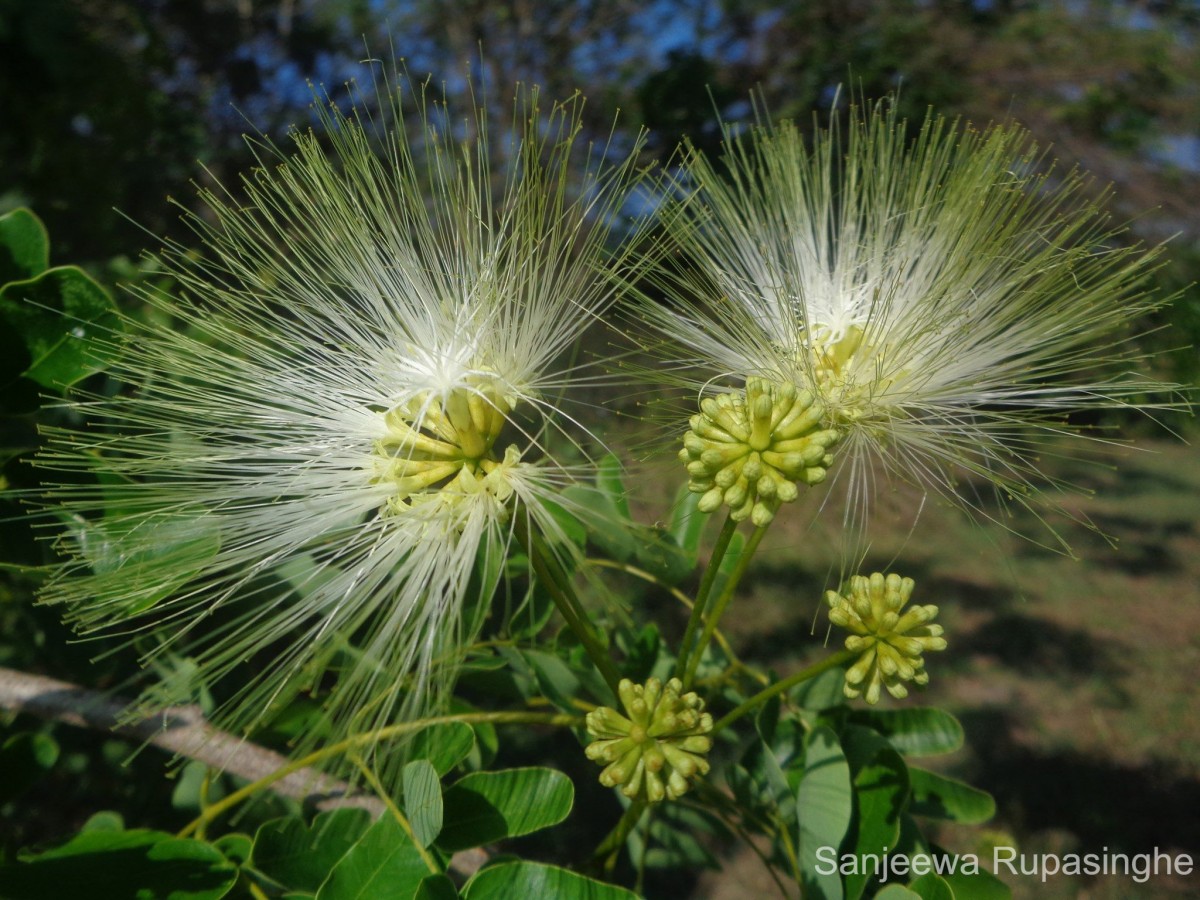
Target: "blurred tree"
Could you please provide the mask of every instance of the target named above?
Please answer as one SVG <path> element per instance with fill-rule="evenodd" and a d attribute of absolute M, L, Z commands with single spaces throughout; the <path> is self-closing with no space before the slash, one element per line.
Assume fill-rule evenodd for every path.
<path fill-rule="evenodd" d="M 171 193 L 191 194 L 187 183 L 201 172 L 198 161 L 218 173 L 247 166 L 250 157 L 239 135 L 251 128 L 278 133 L 302 115 L 311 98 L 305 78 L 341 80 L 358 54 L 346 50 L 366 6 L 365 0 L 316 4 L 311 14 L 297 9 L 294 0 L 254 3 L 244 0 L 173 3 L 150 0 L 0 0 L 0 104 L 5 126 L 0 131 L 0 205 L 10 207 L 24 202 L 36 208 L 56 238 L 56 251 L 72 259 L 102 259 L 119 252 L 132 252 L 147 242 L 138 226 L 160 234 L 174 231 L 176 217 L 164 199 Z"/>
<path fill-rule="evenodd" d="M 982 123 L 1013 117 L 1061 157 L 1115 186 L 1116 212 L 1152 241 L 1179 234 L 1173 285 L 1197 279 L 1189 260 L 1200 258 L 1200 54 L 1200 5 L 1194 0 L 667 0 L 646 4 L 627 0 L 509 0 L 505 2 L 420 0 L 0 0 L 1 210 L 24 200 L 40 210 L 65 257 L 94 260 L 134 251 L 148 243 L 145 232 L 174 235 L 178 224 L 164 196 L 192 197 L 188 179 L 215 176 L 228 185 L 253 161 L 240 135 L 250 129 L 281 137 L 288 127 L 309 122 L 310 81 L 324 86 L 336 102 L 364 56 L 397 61 L 451 97 L 473 90 L 501 122 L 511 115 L 509 86 L 516 80 L 539 84 L 547 98 L 568 98 L 577 88 L 589 97 L 584 124 L 601 143 L 614 133 L 620 145 L 639 124 L 654 130 L 649 152 L 664 160 L 685 132 L 708 153 L 718 150 L 721 122 L 751 118 L 751 90 L 773 116 L 826 119 L 853 94 L 874 98 L 896 90 L 908 118 L 919 121 L 928 106 Z"/>
<path fill-rule="evenodd" d="M 692 14 L 693 36 L 640 81 L 639 95 L 648 124 L 705 135 L 717 106 L 727 122 L 750 116 L 750 107 L 729 101 L 755 90 L 772 116 L 822 121 L 844 109 L 851 95 L 875 98 L 898 90 L 902 113 L 918 123 L 927 107 L 979 123 L 1016 119 L 1063 162 L 1091 172 L 1097 193 L 1111 185 L 1113 210 L 1118 219 L 1131 220 L 1135 237 L 1154 242 L 1174 237 L 1175 246 L 1161 288 L 1186 291 L 1168 314 L 1177 329 L 1162 338 L 1175 346 L 1200 342 L 1200 294 L 1193 285 L 1200 277 L 1200 66 L 1200 3 L 1133 0 L 826 0 L 727 0 L 721 3 L 679 3 L 679 8 L 707 7 L 711 15 Z M 1177 377 L 1191 382 L 1200 376 L 1200 363 L 1190 348 L 1173 355 Z M 710 87 L 722 100 L 716 105 L 707 97 Z"/>

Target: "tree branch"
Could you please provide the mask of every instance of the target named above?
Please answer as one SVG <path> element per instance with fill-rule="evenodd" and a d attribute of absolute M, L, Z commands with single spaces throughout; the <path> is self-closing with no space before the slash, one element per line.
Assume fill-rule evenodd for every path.
<path fill-rule="evenodd" d="M 74 726 L 113 733 L 140 743 L 152 745 L 253 782 L 288 764 L 287 757 L 210 726 L 196 706 L 172 707 L 151 719 L 130 723 L 120 719 L 129 702 L 69 683 L 0 667 L 0 708 Z M 304 768 L 273 782 L 271 790 L 283 796 L 307 802 L 322 810 L 350 806 L 366 809 L 376 818 L 383 814 L 385 806 L 380 798 L 355 792 L 348 783 L 314 769 Z M 455 872 L 468 877 L 488 859 L 482 849 L 456 853 L 449 864 Z"/>
<path fill-rule="evenodd" d="M 210 726 L 197 706 L 172 706 L 153 718 L 138 722 L 122 722 L 121 717 L 129 702 L 58 680 L 0 667 L 0 708 L 89 729 L 111 732 L 136 742 L 152 745 L 252 781 L 257 780 L 287 764 L 288 759 L 282 755 Z M 313 769 L 303 769 L 272 784 L 272 790 L 285 797 L 308 802 L 320 809 L 355 806 L 367 809 L 376 817 L 384 811 L 383 802 L 373 796 L 355 794 L 348 783 Z"/>

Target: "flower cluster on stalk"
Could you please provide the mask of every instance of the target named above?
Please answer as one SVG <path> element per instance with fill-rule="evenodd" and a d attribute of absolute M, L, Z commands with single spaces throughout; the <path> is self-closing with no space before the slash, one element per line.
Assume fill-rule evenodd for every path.
<path fill-rule="evenodd" d="M 939 609 L 932 605 L 914 606 L 904 611 L 914 589 L 914 580 L 894 574 L 875 573 L 870 576 L 853 576 L 841 593 L 833 591 L 826 592 L 830 622 L 851 632 L 845 641 L 846 649 L 860 656 L 846 671 L 844 693 L 849 698 L 863 697 L 869 704 L 877 704 L 883 687 L 895 698 L 902 699 L 909 694 L 904 682 L 925 686 L 929 680 L 923 653 L 944 650 L 947 645 L 941 625 L 931 624 Z"/>
<path fill-rule="evenodd" d="M 168 243 L 160 265 L 179 285 L 175 296 L 142 292 L 154 315 L 128 318 L 129 345 L 111 374 L 137 389 L 112 395 L 76 394 L 70 405 L 91 427 L 54 433 L 39 463 L 66 476 L 50 502 L 73 527 L 61 543 L 69 558 L 43 593 L 84 633 L 147 631 L 162 638 L 148 650 L 151 660 L 177 648 L 194 658 L 197 683 L 211 685 L 234 672 L 241 685 L 219 710 L 218 722 L 240 730 L 254 727 L 304 690 L 321 699 L 321 714 L 302 741 L 372 730 L 429 712 L 447 697 L 465 646 L 481 626 L 516 524 L 570 547 L 547 504 L 573 476 L 543 452 L 548 429 L 563 428 L 560 399 L 574 380 L 567 353 L 616 295 L 609 273 L 626 265 L 630 243 L 611 240 L 630 186 L 639 178 L 635 145 L 624 160 L 595 157 L 581 137 L 581 99 L 543 109 L 536 91 L 519 91 L 502 167 L 493 165 L 487 115 L 477 110 L 459 123 L 446 108 L 403 86 L 379 94 L 391 107 L 370 113 L 318 103 L 324 133 L 296 132 L 290 149 L 260 144 L 260 166 L 234 190 L 201 191 L 205 213 L 188 217 L 202 251 Z M 142 709 L 176 702 L 178 695 L 151 688 Z"/>
<path fill-rule="evenodd" d="M 701 399 L 701 413 L 692 417 L 680 456 L 689 474 L 689 491 L 702 494 L 698 506 L 701 512 L 712 512 L 723 504 L 730 506 L 730 514 L 736 522 L 748 518 L 761 527 L 770 522 L 781 504 L 797 499 L 799 481 L 812 486 L 823 481 L 834 457 L 827 451 L 839 439 L 837 430 L 824 427 L 824 409 L 814 402 L 813 395 L 790 384 L 776 385 L 762 378 L 749 378 L 744 394 L 727 393 Z"/>
<path fill-rule="evenodd" d="M 1066 413 L 1129 406 L 1171 406 L 1170 389 L 1138 372 L 1137 334 L 1127 326 L 1166 301 L 1143 291 L 1159 252 L 1129 245 L 1088 193 L 1078 172 L 1055 172 L 1021 129 L 1003 125 L 979 130 L 931 115 L 914 131 L 885 103 L 851 110 L 847 128 L 806 135 L 792 122 L 727 132 L 723 159 L 713 160 L 688 149 L 661 218 L 679 251 L 659 269 L 654 291 L 646 292 L 639 312 L 662 373 L 701 399 L 703 428 L 711 428 L 713 406 L 765 382 L 810 398 L 823 415 L 819 428 L 836 430 L 839 440 L 830 479 L 846 496 L 852 544 L 866 532 L 869 501 L 879 483 L 901 478 L 985 516 L 994 515 L 978 488 L 991 484 L 1001 503 L 1054 504 L 1039 487 L 1058 486 L 1038 462 L 1039 455 L 1074 437 L 1079 451 L 1088 434 L 1071 426 Z M 713 448 L 688 435 L 684 453 L 694 478 L 717 480 L 720 462 Z M 742 513 L 745 491 L 724 501 Z"/>
<path fill-rule="evenodd" d="M 689 790 L 693 781 L 710 771 L 705 756 L 713 744 L 707 734 L 714 728 L 711 715 L 704 711 L 704 703 L 695 692 L 684 692 L 682 682 L 674 677 L 665 683 L 652 676 L 643 686 L 625 679 L 619 683 L 619 696 L 625 711 L 624 715 L 608 707 L 599 707 L 587 715 L 587 730 L 594 740 L 585 749 L 589 758 L 605 766 L 598 780 L 607 787 L 619 787 L 627 797 L 657 804 L 665 798 L 677 799 Z"/>

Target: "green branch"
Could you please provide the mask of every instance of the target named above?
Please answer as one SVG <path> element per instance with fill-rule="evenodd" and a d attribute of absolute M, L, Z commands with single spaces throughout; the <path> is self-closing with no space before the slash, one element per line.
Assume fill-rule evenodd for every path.
<path fill-rule="evenodd" d="M 714 724 L 712 733 L 715 734 L 742 716 L 752 711 L 773 697 L 785 692 L 796 685 L 814 677 L 829 669 L 835 668 L 855 658 L 858 655 L 848 650 L 844 650 L 833 654 L 820 662 L 799 671 L 752 696 Z"/>
<path fill-rule="evenodd" d="M 690 648 L 696 631 L 704 617 L 705 608 L 714 583 L 738 524 L 731 516 L 727 516 L 702 577 L 679 648 L 674 677 L 682 678 L 687 670 Z"/>
<path fill-rule="evenodd" d="M 433 725 L 457 722 L 468 724 L 536 724 L 569 727 L 581 727 L 584 718 L 558 713 L 509 712 L 481 712 L 454 714 L 415 720 L 355 735 L 311 753 L 286 765 L 230 794 L 206 809 L 178 833 L 178 837 L 186 837 L 233 807 L 290 774 L 332 757 L 348 753 L 360 747 L 408 734 Z"/>
<path fill-rule="evenodd" d="M 692 684 L 696 670 L 707 646 L 710 642 L 720 620 L 733 597 L 739 584 L 747 569 L 752 558 L 770 523 L 756 528 L 739 557 L 735 567 L 713 607 L 711 614 L 706 617 L 705 628 L 688 660 L 686 675 L 683 680 L 685 688 Z"/>

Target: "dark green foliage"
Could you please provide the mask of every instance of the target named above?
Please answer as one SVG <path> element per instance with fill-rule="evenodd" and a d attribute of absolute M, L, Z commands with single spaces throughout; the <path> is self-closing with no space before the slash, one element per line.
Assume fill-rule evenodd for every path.
<path fill-rule="evenodd" d="M 52 897 L 93 897 L 99 900 L 125 900 L 136 896 L 176 898 L 180 900 L 215 900 L 226 895 L 237 879 L 237 867 L 212 845 L 200 841 L 176 838 L 164 832 L 143 829 L 125 830 L 92 829 L 82 832 L 63 845 L 0 868 L 0 896 L 14 900 L 47 900 Z"/>

